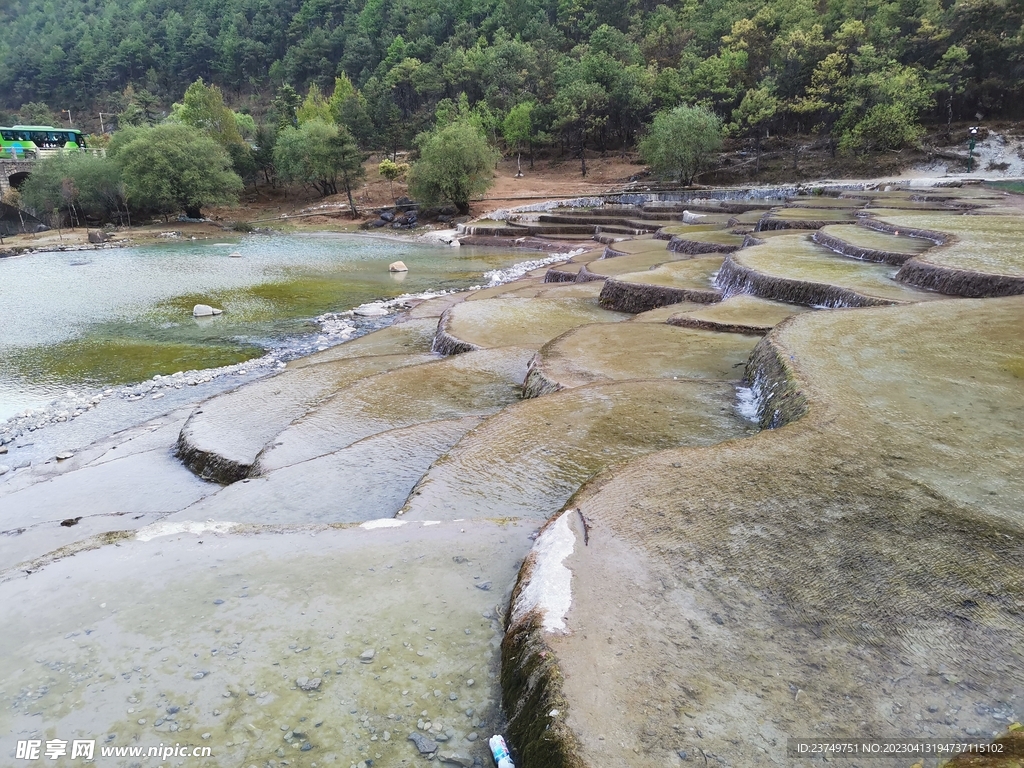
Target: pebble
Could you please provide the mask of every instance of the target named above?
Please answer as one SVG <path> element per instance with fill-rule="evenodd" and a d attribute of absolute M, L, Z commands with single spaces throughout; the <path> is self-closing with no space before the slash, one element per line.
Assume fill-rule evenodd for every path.
<path fill-rule="evenodd" d="M 470 687 L 474 685 L 475 684 L 475 680 L 471 678 L 466 681 L 466 685 Z"/>
<path fill-rule="evenodd" d="M 490 581 L 486 581 L 481 583 L 473 585 L 477 588 L 483 591 L 489 591 L 492 583 Z"/>
<path fill-rule="evenodd" d="M 359 659 L 362 663 L 370 663 L 374 659 L 375 653 L 375 649 L 371 648 L 368 648 L 360 654 Z"/>
<path fill-rule="evenodd" d="M 60 461 L 66 460 L 74 457 L 75 454 L 71 452 L 66 451 L 57 454 L 56 459 Z"/>
<path fill-rule="evenodd" d="M 197 680 L 203 679 L 207 673 L 203 672 L 196 672 L 192 677 L 192 679 Z"/>
<path fill-rule="evenodd" d="M 454 702 L 458 700 L 458 695 L 454 693 L 449 694 L 449 699 Z"/>
<path fill-rule="evenodd" d="M 466 740 L 470 742 L 475 742 L 479 737 L 479 736 L 477 732 L 472 732 L 467 735 Z"/>

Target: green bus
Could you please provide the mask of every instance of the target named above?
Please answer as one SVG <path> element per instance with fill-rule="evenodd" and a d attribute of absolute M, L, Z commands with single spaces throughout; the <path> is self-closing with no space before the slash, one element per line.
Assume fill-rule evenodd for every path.
<path fill-rule="evenodd" d="M 67 129 L 43 126 L 16 125 L 11 127 L 0 127 L 0 159 L 26 159 L 39 157 L 41 152 L 57 150 L 83 150 L 87 147 L 84 135 L 78 129 Z"/>

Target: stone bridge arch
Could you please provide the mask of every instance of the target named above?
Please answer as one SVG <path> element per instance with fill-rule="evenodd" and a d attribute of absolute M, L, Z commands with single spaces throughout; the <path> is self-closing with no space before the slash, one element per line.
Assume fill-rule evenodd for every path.
<path fill-rule="evenodd" d="M 21 160 L 4 160 L 0 159 L 0 197 L 11 188 L 19 188 L 31 174 L 32 170 L 33 161 Z"/>

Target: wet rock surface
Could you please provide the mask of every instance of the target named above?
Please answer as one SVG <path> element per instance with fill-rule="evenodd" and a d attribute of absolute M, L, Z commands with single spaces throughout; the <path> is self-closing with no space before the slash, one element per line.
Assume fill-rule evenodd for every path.
<path fill-rule="evenodd" d="M 533 263 L 520 282 L 417 302 L 402 322 L 289 364 L 281 374 L 95 442 L 65 439 L 40 461 L 24 461 L 24 437 L 7 447 L 0 479 L 0 621 L 14 630 L 0 635 L 0 763 L 22 738 L 94 738 L 117 745 L 185 741 L 213 747 L 212 766 L 318 765 L 489 764 L 488 734 L 505 731 L 521 767 L 785 764 L 789 736 L 989 737 L 1020 716 L 1022 582 L 1020 344 L 1021 298 L 966 303 L 901 284 L 894 266 L 823 248 L 793 229 L 762 232 L 727 257 L 671 252 L 666 239 L 621 239 L 669 225 L 695 243 L 730 244 L 764 220 L 764 200 L 600 206 L 516 228 L 592 228 L 610 250 Z M 821 221 L 823 232 L 864 250 L 908 239 L 889 230 L 913 220 L 936 235 L 909 263 L 956 243 L 953 225 L 963 219 L 1001 221 L 998 193 L 964 190 L 877 192 L 855 198 L 799 197 L 769 218 L 795 226 Z M 710 304 L 659 293 L 675 303 L 632 316 L 601 309 L 597 298 L 612 285 L 708 292 Z M 173 453 L 183 433 L 233 470 L 212 484 L 189 471 Z M 883 231 L 829 223 L 855 210 Z M 839 312 L 811 311 L 850 303 L 899 305 Z M 453 339 L 453 358 L 430 353 L 444 333 Z M 723 263 L 726 301 L 711 282 Z"/>
<path fill-rule="evenodd" d="M 565 636 L 545 635 L 564 675 L 569 727 L 586 765 L 664 765 L 675 749 L 720 756 L 732 764 L 789 764 L 785 741 L 791 737 L 991 738 L 1020 716 L 1019 706 L 997 719 L 987 714 L 997 702 L 1017 702 L 1022 684 L 1020 650 L 1024 525 L 1012 502 L 1024 489 L 1010 465 L 1024 458 L 1016 433 L 1024 408 L 1018 376 L 1006 362 L 1024 351 L 1008 329 L 1024 316 L 1024 300 L 1004 299 L 987 302 L 941 302 L 840 313 L 807 313 L 789 321 L 761 343 L 773 347 L 807 400 L 806 415 L 782 428 L 714 448 L 662 452 L 607 472 L 573 500 L 588 525 L 588 546 L 578 538 L 566 564 L 572 572 L 573 601 Z M 781 405 L 782 379 L 764 379 L 763 411 Z M 905 764 L 871 759 L 857 765 Z M 949 349 L 956 349 L 958 364 L 951 369 Z"/>

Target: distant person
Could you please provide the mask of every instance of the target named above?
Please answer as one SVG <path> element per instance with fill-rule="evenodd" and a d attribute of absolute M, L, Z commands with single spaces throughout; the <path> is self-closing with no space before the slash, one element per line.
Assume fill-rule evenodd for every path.
<path fill-rule="evenodd" d="M 16 146 L 12 146 L 10 147 L 11 155 L 12 159 L 16 161 L 18 160 L 18 147 Z"/>

